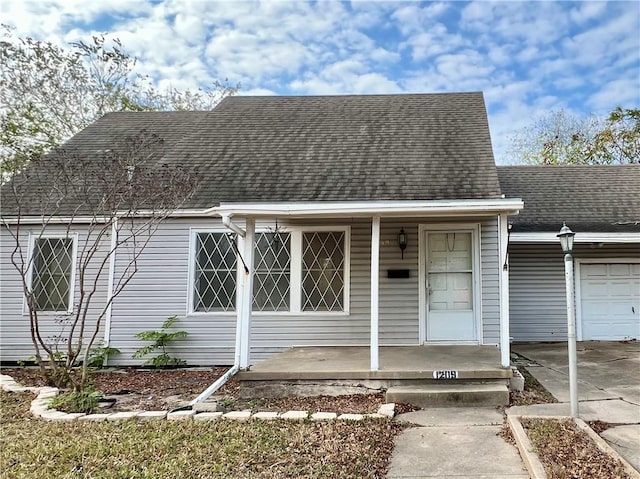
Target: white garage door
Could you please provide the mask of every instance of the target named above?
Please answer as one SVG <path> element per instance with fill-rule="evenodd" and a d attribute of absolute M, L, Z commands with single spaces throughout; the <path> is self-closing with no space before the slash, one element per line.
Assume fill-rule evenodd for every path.
<path fill-rule="evenodd" d="M 601 264 L 580 264 L 580 283 L 582 334 L 582 340 L 609 340 L 640 339 L 640 263 L 605 263 Z"/>

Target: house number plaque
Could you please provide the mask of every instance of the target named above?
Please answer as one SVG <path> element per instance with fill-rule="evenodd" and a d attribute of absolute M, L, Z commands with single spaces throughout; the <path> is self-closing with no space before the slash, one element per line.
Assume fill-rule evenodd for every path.
<path fill-rule="evenodd" d="M 450 379 L 458 379 L 459 375 L 458 376 L 458 371 L 452 370 L 438 370 L 433 372 L 433 378 L 438 380 L 443 379 L 445 380 Z"/>

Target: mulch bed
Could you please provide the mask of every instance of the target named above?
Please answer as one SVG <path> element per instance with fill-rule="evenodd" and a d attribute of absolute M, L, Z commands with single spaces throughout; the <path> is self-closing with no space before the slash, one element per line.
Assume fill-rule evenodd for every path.
<path fill-rule="evenodd" d="M 108 409 L 117 411 L 136 410 L 170 410 L 187 404 L 228 370 L 224 368 L 189 368 L 166 370 L 144 370 L 133 368 L 128 369 L 94 372 L 91 377 L 96 389 L 103 392 L 106 398 L 115 399 L 115 404 Z M 376 413 L 380 405 L 386 402 L 383 394 L 299 397 L 295 396 L 273 399 L 239 399 L 239 383 L 236 378 L 232 378 L 215 394 L 228 409 L 284 412 L 290 410 L 324 411 L 341 413 Z M 42 386 L 46 385 L 37 368 L 13 368 L 2 370 L 2 373 L 12 376 L 16 381 L 29 386 Z M 408 404 L 396 404 L 396 413 L 398 414 L 418 409 Z"/>
<path fill-rule="evenodd" d="M 629 477 L 620 462 L 601 451 L 588 435 L 578 429 L 571 420 L 542 419 L 534 418 L 526 419 L 522 418 L 521 422 L 535 449 L 536 453 L 540 459 L 550 479 L 590 479 L 594 478 L 605 479 L 620 479 Z"/>

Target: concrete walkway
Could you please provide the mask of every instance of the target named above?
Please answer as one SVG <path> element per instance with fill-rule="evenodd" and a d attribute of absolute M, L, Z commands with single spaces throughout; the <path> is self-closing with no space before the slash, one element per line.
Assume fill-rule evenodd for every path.
<path fill-rule="evenodd" d="M 578 372 L 579 417 L 587 422 L 597 420 L 613 424 L 624 424 L 606 430 L 601 435 L 610 445 L 636 469 L 640 470 L 640 344 L 636 342 L 582 342 L 577 345 Z M 546 416 L 570 415 L 568 375 L 568 356 L 566 343 L 540 344 L 515 345 L 512 350 L 523 357 L 520 361 L 528 370 L 559 402 L 558 404 L 547 404 L 509 408 L 507 414 Z"/>
<path fill-rule="evenodd" d="M 421 426 L 405 430 L 397 439 L 387 478 L 443 478 L 454 477 L 459 479 L 472 478 L 495 478 L 530 479 L 516 448 L 498 436 L 504 421 L 503 415 L 496 408 L 473 408 L 433 408 L 400 415 L 395 420 L 410 422 Z"/>

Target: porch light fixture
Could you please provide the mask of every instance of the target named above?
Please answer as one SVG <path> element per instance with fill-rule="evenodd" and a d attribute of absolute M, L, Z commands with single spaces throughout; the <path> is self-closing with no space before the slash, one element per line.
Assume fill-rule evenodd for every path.
<path fill-rule="evenodd" d="M 565 255 L 571 255 L 572 253 L 574 241 L 575 234 L 563 221 L 563 225 L 557 237 L 559 238 L 561 245 L 563 251 Z"/>
<path fill-rule="evenodd" d="M 577 363 L 576 340 L 575 313 L 574 302 L 575 300 L 574 287 L 574 269 L 572 253 L 575 233 L 564 223 L 558 235 L 564 255 L 566 290 L 567 324 L 568 357 L 569 361 L 569 380 L 571 417 L 578 417 Z"/>
<path fill-rule="evenodd" d="M 407 234 L 405 232 L 403 228 L 402 227 L 398 235 L 398 243 L 400 250 L 401 248 L 402 259 L 404 259 L 404 250 L 406 249 L 408 242 Z"/>

